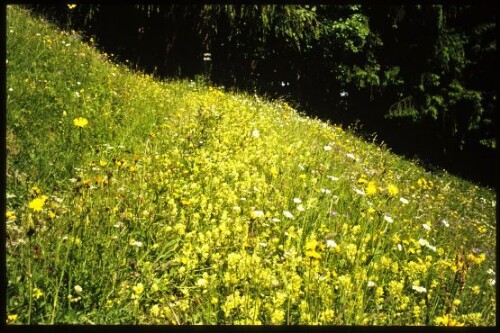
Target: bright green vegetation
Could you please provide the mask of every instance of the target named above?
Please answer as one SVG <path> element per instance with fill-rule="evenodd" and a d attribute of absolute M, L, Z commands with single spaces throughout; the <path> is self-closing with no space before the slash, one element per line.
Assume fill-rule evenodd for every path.
<path fill-rule="evenodd" d="M 464 325 L 495 325 L 495 230 L 495 193 L 447 174 L 436 175 L 336 126 L 302 116 L 285 103 L 243 94 L 231 94 L 216 88 L 188 82 L 161 82 L 113 63 L 71 32 L 61 32 L 17 7 L 9 6 L 7 12 L 7 266 L 7 314 L 9 323 L 250 324 Z"/>

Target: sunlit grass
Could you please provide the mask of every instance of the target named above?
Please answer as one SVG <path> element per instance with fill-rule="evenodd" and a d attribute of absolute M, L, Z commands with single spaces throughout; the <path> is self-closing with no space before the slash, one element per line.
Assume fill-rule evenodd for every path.
<path fill-rule="evenodd" d="M 72 32 L 61 32 L 42 21 L 34 19 L 17 6 L 7 7 L 7 280 L 7 323 L 160 324 L 264 324 L 407 325 L 496 325 L 495 193 L 446 174 L 434 175 L 378 146 L 363 141 L 341 127 L 302 116 L 285 103 L 243 94 L 235 94 L 191 82 L 161 82 L 113 63 Z"/>

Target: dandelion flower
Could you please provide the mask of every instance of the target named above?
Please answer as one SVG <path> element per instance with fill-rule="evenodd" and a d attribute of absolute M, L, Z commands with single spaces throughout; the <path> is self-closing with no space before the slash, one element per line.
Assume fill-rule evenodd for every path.
<path fill-rule="evenodd" d="M 35 211 L 41 211 L 48 197 L 44 195 L 44 196 L 39 197 L 32 200 L 28 205 L 29 208 Z"/>
<path fill-rule="evenodd" d="M 77 127 L 83 128 L 88 125 L 88 121 L 87 119 L 82 117 L 78 117 L 73 120 L 73 125 Z"/>
<path fill-rule="evenodd" d="M 399 192 L 398 188 L 394 185 L 393 184 L 389 184 L 387 188 L 388 192 L 390 196 L 394 196 L 398 194 Z"/>
<path fill-rule="evenodd" d="M 377 193 L 377 189 L 374 181 L 370 181 L 367 186 L 365 190 L 366 195 L 370 196 L 371 195 L 375 195 Z"/>

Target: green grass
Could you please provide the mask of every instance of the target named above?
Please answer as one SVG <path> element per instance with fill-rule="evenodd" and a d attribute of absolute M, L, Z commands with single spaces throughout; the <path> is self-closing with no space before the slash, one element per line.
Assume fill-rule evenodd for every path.
<path fill-rule="evenodd" d="M 85 324 L 199 324 L 470 325 L 496 325 L 495 192 L 445 174 L 429 174 L 424 169 L 352 134 L 338 126 L 305 117 L 285 103 L 225 91 L 194 82 L 162 82 L 115 64 L 72 32 L 60 31 L 17 6 L 7 6 L 7 280 L 7 322 L 30 324 L 74 323 Z M 89 121 L 85 127 L 74 126 L 74 119 L 82 117 Z"/>

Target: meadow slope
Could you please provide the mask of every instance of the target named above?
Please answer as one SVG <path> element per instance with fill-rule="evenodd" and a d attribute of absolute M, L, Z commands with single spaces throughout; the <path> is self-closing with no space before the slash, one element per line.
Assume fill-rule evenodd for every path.
<path fill-rule="evenodd" d="M 413 162 L 402 159 L 379 146 L 362 140 L 340 126 L 305 117 L 285 103 L 186 81 L 163 82 L 113 62 L 72 31 L 61 31 L 17 6 L 7 6 L 7 186 L 6 191 L 7 323 L 154 324 L 285 324 L 386 325 L 496 325 L 496 243 L 495 192 L 444 173 L 432 175 Z"/>

